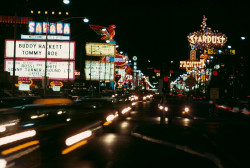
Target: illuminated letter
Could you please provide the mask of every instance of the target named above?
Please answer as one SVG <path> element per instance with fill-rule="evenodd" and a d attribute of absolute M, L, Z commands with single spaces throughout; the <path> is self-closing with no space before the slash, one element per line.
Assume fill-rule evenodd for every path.
<path fill-rule="evenodd" d="M 200 36 L 199 35 L 198 42 L 202 42 L 202 37 Z"/>
<path fill-rule="evenodd" d="M 220 44 L 221 42 L 220 41 L 220 37 L 215 37 L 218 39 L 215 41 L 218 41 L 216 42 Z"/>
<path fill-rule="evenodd" d="M 70 23 L 64 23 L 64 34 L 66 35 L 70 35 Z"/>
<path fill-rule="evenodd" d="M 63 34 L 63 23 L 59 22 L 61 23 L 57 23 L 57 34 Z"/>
<path fill-rule="evenodd" d="M 210 37 L 212 36 L 207 36 L 207 43 L 211 43 L 212 38 Z"/>
<path fill-rule="evenodd" d="M 190 35 L 191 44 L 195 44 L 194 39 L 194 35 L 192 35 L 191 37 Z"/>
<path fill-rule="evenodd" d="M 225 40 L 227 39 L 223 36 L 222 35 L 221 40 L 222 44 L 224 44 L 224 40 Z"/>
<path fill-rule="evenodd" d="M 193 66 L 194 68 L 197 67 L 197 61 L 195 61 L 194 63 L 193 61 Z"/>
<path fill-rule="evenodd" d="M 28 33 L 29 32 L 30 33 L 34 33 L 35 31 L 35 22 L 33 21 L 29 21 L 28 27 L 29 27 Z"/>
<path fill-rule="evenodd" d="M 46 33 L 46 29 L 48 34 L 49 32 L 49 23 L 47 22 L 43 22 L 43 33 Z M 47 25 L 47 26 L 46 27 L 46 25 Z"/>
<path fill-rule="evenodd" d="M 224 42 L 226 39 L 223 35 L 221 38 L 221 43 L 224 44 Z"/>
<path fill-rule="evenodd" d="M 37 22 L 36 25 L 36 30 L 35 30 L 37 34 L 41 34 L 42 32 L 42 23 L 41 22 Z"/>
<path fill-rule="evenodd" d="M 52 34 L 56 34 L 56 28 L 55 23 L 50 23 L 50 33 Z"/>
<path fill-rule="evenodd" d="M 184 67 L 183 66 L 183 61 L 180 61 L 180 68 Z"/>
<path fill-rule="evenodd" d="M 191 61 L 190 62 L 190 66 L 188 67 L 193 68 L 194 67 L 193 64 L 195 62 Z"/>
<path fill-rule="evenodd" d="M 203 35 L 203 43 L 207 43 L 207 36 Z"/>
<path fill-rule="evenodd" d="M 194 37 L 195 41 L 194 39 L 195 43 L 197 43 L 198 37 L 196 36 Z"/>
<path fill-rule="evenodd" d="M 215 44 L 216 42 L 216 36 L 212 36 L 212 43 Z"/>

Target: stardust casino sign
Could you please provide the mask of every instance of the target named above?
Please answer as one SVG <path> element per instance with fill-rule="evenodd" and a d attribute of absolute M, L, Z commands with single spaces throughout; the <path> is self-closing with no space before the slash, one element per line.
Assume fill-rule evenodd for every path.
<path fill-rule="evenodd" d="M 202 28 L 202 30 L 195 32 L 191 33 L 187 36 L 189 43 L 193 50 L 194 49 L 203 49 L 201 50 L 223 47 L 227 41 L 227 38 L 225 34 L 219 33 L 217 32 L 219 31 L 212 31 L 211 28 L 210 28 L 206 26 L 206 21 L 207 19 L 204 15 L 203 17 L 203 21 L 201 26 Z"/>

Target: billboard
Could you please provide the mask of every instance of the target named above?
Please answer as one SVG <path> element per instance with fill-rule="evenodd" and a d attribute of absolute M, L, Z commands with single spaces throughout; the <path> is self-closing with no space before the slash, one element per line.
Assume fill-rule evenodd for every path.
<path fill-rule="evenodd" d="M 116 70 L 115 70 L 117 75 L 120 75 L 121 77 L 118 82 L 120 83 L 124 83 L 124 79 L 126 74 L 125 69 L 126 68 L 121 69 L 123 68 L 116 68 Z"/>
<path fill-rule="evenodd" d="M 85 64 L 85 72 L 86 80 L 101 80 L 110 81 L 114 81 L 114 63 L 110 63 L 95 61 L 86 61 Z"/>
<path fill-rule="evenodd" d="M 86 43 L 85 50 L 86 48 L 86 55 L 89 56 L 115 56 L 116 50 L 115 45 L 111 44 L 103 43 Z"/>
<path fill-rule="evenodd" d="M 28 40 L 16 40 L 16 58 L 25 59 L 45 59 L 46 47 L 46 41 Z M 75 42 L 71 41 L 47 41 L 47 58 L 50 59 L 58 59 L 58 60 L 62 59 L 67 60 L 67 59 L 74 60 L 75 58 Z M 5 43 L 5 58 L 13 58 L 14 56 L 14 40 L 6 40 Z"/>
<path fill-rule="evenodd" d="M 125 56 L 121 55 L 116 55 L 115 58 L 115 62 L 116 66 L 121 66 L 125 65 L 127 60 L 126 60 Z"/>
<path fill-rule="evenodd" d="M 21 77 L 26 77 L 34 79 L 42 79 L 42 76 L 45 76 L 45 61 L 43 60 L 16 60 L 15 65 L 15 75 Z M 70 63 L 69 66 L 69 79 L 74 81 L 75 77 L 75 62 L 73 61 L 67 62 L 69 61 L 54 62 L 56 61 L 47 61 L 47 77 L 49 77 L 49 79 L 63 80 L 67 80 L 68 78 L 68 63 Z M 4 64 L 4 71 L 10 72 L 11 75 L 13 75 L 13 60 L 11 59 L 5 59 Z"/>

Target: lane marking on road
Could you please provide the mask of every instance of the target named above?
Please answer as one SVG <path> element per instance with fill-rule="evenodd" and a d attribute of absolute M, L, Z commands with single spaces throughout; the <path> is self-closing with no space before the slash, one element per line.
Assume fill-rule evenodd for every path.
<path fill-rule="evenodd" d="M 214 155 L 210 153 L 201 153 L 197 151 L 193 150 L 186 146 L 179 145 L 169 142 L 157 139 L 147 136 L 134 132 L 132 132 L 131 135 L 144 140 L 159 144 L 170 147 L 189 153 L 195 155 L 211 160 L 218 168 L 224 168 L 222 164 L 221 163 L 220 159 Z"/>

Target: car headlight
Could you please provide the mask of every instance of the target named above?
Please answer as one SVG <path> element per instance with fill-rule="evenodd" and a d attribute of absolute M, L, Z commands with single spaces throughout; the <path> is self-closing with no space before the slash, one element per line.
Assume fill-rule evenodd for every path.
<path fill-rule="evenodd" d="M 110 121 L 114 120 L 115 116 L 116 115 L 110 114 L 112 115 L 108 115 L 106 118 L 106 121 L 110 122 Z"/>
<path fill-rule="evenodd" d="M 130 105 L 134 106 L 138 103 L 134 102 Z"/>
<path fill-rule="evenodd" d="M 161 111 L 164 107 L 160 105 L 159 108 Z"/>
<path fill-rule="evenodd" d="M 131 107 L 126 107 L 128 108 L 123 109 L 121 113 L 124 114 L 130 111 L 131 109 Z"/>
<path fill-rule="evenodd" d="M 187 107 L 185 107 L 184 111 L 187 112 L 189 112 L 189 108 Z"/>
<path fill-rule="evenodd" d="M 165 107 L 164 110 L 167 111 L 168 111 L 168 107 Z"/>

